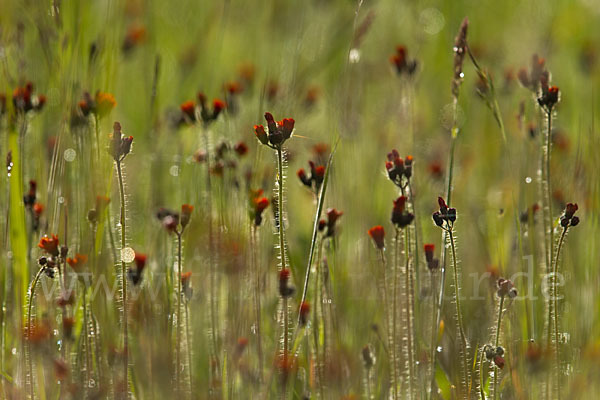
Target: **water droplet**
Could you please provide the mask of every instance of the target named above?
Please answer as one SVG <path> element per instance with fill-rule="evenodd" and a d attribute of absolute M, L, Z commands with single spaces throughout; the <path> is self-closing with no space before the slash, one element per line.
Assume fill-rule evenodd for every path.
<path fill-rule="evenodd" d="M 353 63 L 358 63 L 360 60 L 361 55 L 360 54 L 360 50 L 355 48 L 354 48 L 350 50 L 349 55 L 349 62 L 355 64 Z"/>
<path fill-rule="evenodd" d="M 442 346 L 438 346 L 436 349 L 437 352 L 440 353 L 441 353 L 443 349 Z"/>
<path fill-rule="evenodd" d="M 464 74 L 462 71 L 460 74 L 460 78 L 464 78 Z"/>
<path fill-rule="evenodd" d="M 66 162 L 71 162 L 75 160 L 76 156 L 76 152 L 74 149 L 70 148 L 69 148 L 64 151 L 64 155 L 63 156 Z"/>
<path fill-rule="evenodd" d="M 17 351 L 17 349 L 16 348 L 12 348 L 11 353 L 13 354 L 11 355 L 16 355 Z"/>
<path fill-rule="evenodd" d="M 61 196 L 58 198 L 58 203 L 61 204 L 63 204 L 65 202 L 65 198 Z"/>
<path fill-rule="evenodd" d="M 129 263 L 133 261 L 135 257 L 135 251 L 130 247 L 126 247 L 121 250 L 121 258 L 122 262 Z"/>
<path fill-rule="evenodd" d="M 176 177 L 179 175 L 179 166 L 175 165 L 174 165 L 170 167 L 169 172 L 171 176 Z"/>
<path fill-rule="evenodd" d="M 57 329 L 54 329 L 53 331 L 53 335 L 56 336 L 58 336 L 59 332 Z"/>
<path fill-rule="evenodd" d="M 528 176 L 528 177 L 525 178 L 525 182 L 528 184 L 532 182 L 532 178 Z"/>

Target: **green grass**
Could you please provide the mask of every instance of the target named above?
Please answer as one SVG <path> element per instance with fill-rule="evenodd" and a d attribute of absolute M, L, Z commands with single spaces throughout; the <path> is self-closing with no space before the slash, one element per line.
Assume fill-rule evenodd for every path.
<path fill-rule="evenodd" d="M 459 211 L 454 238 L 460 274 L 461 313 L 469 350 L 470 394 L 493 393 L 499 398 L 594 398 L 600 395 L 598 359 L 600 350 L 599 243 L 600 169 L 598 124 L 600 43 L 595 30 L 600 18 L 592 1 L 420 2 L 334 0 L 161 2 L 152 1 L 42 2 L 7 0 L 0 14 L 0 92 L 7 95 L 7 108 L 0 118 L 0 151 L 2 160 L 12 151 L 12 170 L 0 175 L 0 270 L 1 333 L 0 398 L 29 398 L 32 366 L 35 398 L 119 398 L 123 387 L 136 399 L 168 398 L 179 386 L 182 398 L 278 398 L 287 387 L 286 398 L 366 396 L 367 382 L 372 398 L 384 398 L 391 390 L 386 308 L 379 293 L 380 257 L 366 232 L 373 225 L 383 225 L 388 233 L 387 265 L 394 259 L 390 211 L 399 190 L 386 178 L 385 157 L 392 148 L 414 157 L 409 204 L 417 217 L 409 234 L 410 270 L 414 271 L 414 390 L 409 390 L 405 371 L 404 326 L 397 326 L 398 398 L 429 397 L 431 374 L 439 391 L 434 397 L 448 399 L 461 395 L 461 343 L 455 327 L 450 247 L 445 258 L 447 275 L 436 364 L 431 367 L 432 289 L 421 244 L 433 242 L 440 257 L 440 232 L 431 219 L 439 196 L 448 197 L 447 174 L 451 146 L 455 146 L 451 206 Z M 264 112 L 295 119 L 295 132 L 285 144 L 287 171 L 284 184 L 286 260 L 296 292 L 288 301 L 290 347 L 298 356 L 291 367 L 277 362 L 282 336 L 277 274 L 279 246 L 272 204 L 252 237 L 248 189 L 263 189 L 269 200 L 275 195 L 276 157 L 256 140 L 252 126 L 264 123 Z M 540 182 L 546 119 L 531 92 L 517 83 L 517 70 L 529 66 L 533 52 L 541 56 L 562 96 L 553 111 L 553 142 L 549 167 L 552 220 L 556 226 L 566 202 L 578 202 L 581 221 L 562 241 L 560 225 L 554 233 L 554 254 L 560 240 L 558 303 L 544 301 L 546 260 L 543 210 L 526 220 L 519 216 L 533 205 L 548 203 Z M 84 320 L 82 285 L 75 285 L 73 304 L 57 306 L 59 279 L 41 275 L 32 304 L 34 326 L 48 331 L 28 345 L 25 340 L 28 292 L 44 252 L 36 246 L 42 236 L 55 234 L 68 246 L 68 258 L 80 253 L 90 256 L 82 271 L 91 273 Z M 209 100 L 226 97 L 225 84 L 236 80 L 246 86 L 235 98 L 236 112 L 226 110 L 203 131 L 201 124 L 173 125 L 180 104 L 203 92 Z M 155 216 L 160 206 L 179 211 L 184 203 L 196 207 L 182 240 L 182 271 L 192 271 L 192 297 L 177 308 L 177 241 Z M 121 242 L 148 257 L 140 287 L 128 282 L 129 375 L 125 381 L 121 290 Z M 457 138 L 452 145 L 453 103 L 451 88 L 454 38 L 465 15 L 469 18 L 468 42 L 479 68 L 467 56 L 457 109 Z M 336 151 L 327 171 L 327 195 L 319 199 L 298 180 L 294 172 L 316 158 L 312 147 L 319 142 Z M 113 159 L 106 150 L 114 121 L 120 121 L 125 136 L 134 136 L 132 151 L 122 164 L 127 228 L 121 239 L 119 185 Z M 117 106 L 95 124 L 92 115 L 75 127 L 71 118 L 85 91 L 112 93 Z M 48 98 L 43 110 L 15 118 L 11 92 L 29 81 Z M 505 367 L 479 391 L 479 359 L 484 357 L 485 371 L 495 370 L 479 351 L 497 341 L 505 348 Z M 491 272 L 513 281 L 520 297 L 505 300 L 501 332 L 496 336 L 499 300 Z M 314 214 L 332 207 L 343 211 L 333 240 L 321 240 Z M 400 43 L 419 64 L 413 77 L 398 76 L 388 60 Z M 31 179 L 37 181 L 37 201 L 45 206 L 38 229 L 31 234 L 31 217 L 22 200 Z M 308 266 L 314 268 L 306 291 L 312 314 L 306 329 L 295 329 Z M 107 209 L 93 226 L 87 218 L 99 194 L 112 198 Z M 257 272 L 260 279 L 261 351 L 257 352 L 255 290 Z M 477 93 L 478 74 L 493 78 L 493 92 L 483 100 Z M 133 27 L 144 27 L 144 37 L 125 52 L 123 42 Z M 564 339 L 558 346 L 559 368 L 546 343 L 556 328 Z M 196 150 L 205 148 L 205 133 L 209 139 L 210 164 L 193 161 Z M 360 351 L 369 343 L 376 362 L 366 373 Z M 214 174 L 221 142 L 228 145 L 222 174 Z M 249 146 L 248 154 L 240 158 L 232 149 L 241 140 Z M 239 68 L 253 65 L 252 81 L 243 81 Z M 316 102 L 307 107 L 307 91 L 318 87 Z M 547 325 L 555 307 L 559 309 L 558 327 Z M 71 338 L 65 330 L 63 317 L 74 318 Z M 93 291 L 104 282 L 115 294 Z M 176 374 L 176 348 L 180 348 L 181 370 Z M 76 275 L 67 265 L 67 281 Z M 315 304 L 319 296 L 332 303 Z M 534 138 L 527 125 L 536 125 Z"/>

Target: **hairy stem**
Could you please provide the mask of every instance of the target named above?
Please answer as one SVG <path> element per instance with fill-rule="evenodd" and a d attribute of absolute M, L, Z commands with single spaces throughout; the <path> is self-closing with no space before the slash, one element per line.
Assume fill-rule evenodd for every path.
<path fill-rule="evenodd" d="M 498 317 L 495 336 L 495 348 L 498 348 L 501 326 L 501 322 L 503 310 L 505 296 L 500 296 L 500 301 L 498 313 Z M 497 377 L 499 372 L 498 368 L 494 362 L 493 393 L 493 399 L 495 400 L 497 397 L 498 388 L 497 390 Z"/>
<path fill-rule="evenodd" d="M 35 294 L 35 289 L 38 282 L 44 269 L 44 266 L 38 270 L 29 288 L 27 316 L 27 338 L 28 346 L 27 346 L 29 354 L 28 361 L 30 384 L 30 399 L 35 400 L 34 393 L 33 362 L 31 350 L 31 335 L 32 325 L 31 323 L 32 307 Z"/>
<path fill-rule="evenodd" d="M 255 328 L 257 340 L 257 353 L 259 369 L 259 382 L 263 383 L 263 362 L 262 349 L 261 326 L 261 289 L 260 285 L 261 277 L 261 271 L 257 255 L 258 250 L 257 246 L 256 229 L 253 225 L 251 228 L 251 241 L 252 263 L 254 267 L 255 282 L 254 283 L 254 294 L 255 316 L 256 321 L 255 324 Z"/>
<path fill-rule="evenodd" d="M 278 230 L 281 265 L 281 270 L 286 269 L 285 232 L 283 212 L 284 204 L 283 171 L 283 152 L 281 146 L 277 148 L 277 175 L 278 197 Z M 288 298 L 284 296 L 283 299 L 283 353 L 284 363 L 287 363 L 288 351 L 289 321 Z M 286 385 L 284 385 L 283 392 L 283 398 L 285 399 L 287 395 Z"/>
<path fill-rule="evenodd" d="M 123 373 L 125 389 L 124 398 L 128 398 L 128 351 L 128 341 L 127 292 L 127 285 L 126 264 L 121 253 L 121 276 L 123 303 L 123 352 Z M 118 175 L 120 198 L 120 213 L 121 235 L 121 251 L 126 247 L 126 216 L 125 197 L 121 163 L 118 159 L 116 163 Z"/>
<path fill-rule="evenodd" d="M 456 310 L 457 323 L 462 347 L 461 352 L 463 380 L 462 385 L 465 385 L 462 389 L 463 397 L 468 399 L 468 374 L 467 345 L 467 341 L 463 325 L 463 321 L 460 303 L 460 294 L 458 272 L 457 260 L 455 244 L 452 229 L 449 229 L 448 231 L 452 254 L 452 262 L 454 279 L 455 291 L 454 295 Z"/>
<path fill-rule="evenodd" d="M 390 311 L 390 305 L 387 287 L 387 264 L 383 249 L 380 249 L 379 253 L 383 272 L 383 285 L 384 306 L 386 317 L 386 322 L 388 337 L 388 350 L 389 348 L 388 356 L 390 368 L 391 384 L 391 389 L 392 399 L 398 399 L 397 387 L 395 353 L 396 355 L 395 342 L 393 332 L 393 315 Z"/>
<path fill-rule="evenodd" d="M 405 282 L 407 294 L 406 307 L 406 311 L 407 329 L 408 333 L 407 337 L 408 351 L 408 361 L 409 365 L 408 372 L 409 387 L 410 393 L 409 398 L 412 399 L 415 394 L 414 387 L 414 380 L 415 376 L 414 369 L 414 339 L 413 302 L 414 295 L 413 292 L 413 286 L 412 273 L 410 267 L 410 239 L 408 227 L 405 233 L 405 257 L 406 261 L 405 272 Z"/>
<path fill-rule="evenodd" d="M 450 153 L 448 165 L 448 173 L 446 193 L 446 200 L 449 205 L 451 202 L 455 154 L 456 142 L 459 128 L 458 127 L 457 115 L 458 111 L 458 98 L 454 96 L 453 103 L 453 125 L 451 133 L 451 138 Z M 443 305 L 446 275 L 446 251 L 447 233 L 444 229 L 442 233 L 442 247 L 440 263 L 441 269 L 441 276 L 438 300 L 437 309 L 436 325 L 435 329 L 438 330 L 440 325 Z M 432 374 L 432 378 L 430 392 L 432 397 L 435 390 L 435 374 Z M 435 364 L 437 353 L 434 352 L 432 363 Z"/>
<path fill-rule="evenodd" d="M 180 394 L 180 380 L 179 376 L 180 370 L 180 354 L 181 340 L 180 336 L 181 326 L 181 308 L 182 286 L 181 280 L 182 266 L 182 247 L 181 232 L 176 232 L 177 236 L 178 246 L 178 265 L 177 280 L 178 284 L 177 297 L 177 303 L 176 320 L 177 318 L 176 327 L 176 373 L 175 377 L 176 383 L 176 393 Z"/>
<path fill-rule="evenodd" d="M 391 336 L 393 345 L 393 361 L 394 381 L 396 385 L 393 390 L 396 391 L 397 383 L 399 380 L 399 365 L 397 339 L 398 338 L 397 331 L 397 317 L 399 312 L 398 309 L 398 283 L 400 271 L 399 261 L 400 245 L 400 229 L 396 227 L 394 241 L 394 263 L 392 273 L 393 273 L 392 302 L 392 331 Z M 404 329 L 407 329 L 407 324 L 405 322 Z"/>

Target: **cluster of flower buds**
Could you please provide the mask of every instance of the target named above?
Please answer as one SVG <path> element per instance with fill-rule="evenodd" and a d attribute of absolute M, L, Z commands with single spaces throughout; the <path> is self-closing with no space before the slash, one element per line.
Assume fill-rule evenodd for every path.
<path fill-rule="evenodd" d="M 291 273 L 289 269 L 285 268 L 279 271 L 279 293 L 281 297 L 287 298 L 292 296 L 295 292 L 295 288 L 291 285 L 290 281 L 290 277 Z"/>
<path fill-rule="evenodd" d="M 189 223 L 194 209 L 193 205 L 186 204 L 181 205 L 181 212 L 179 213 L 169 209 L 163 208 L 159 209 L 156 214 L 157 218 L 161 223 L 164 228 L 170 233 L 181 234 Z"/>
<path fill-rule="evenodd" d="M 191 279 L 192 273 L 193 272 L 189 271 L 181 274 L 181 278 L 182 292 L 184 296 L 188 301 L 192 298 L 193 292 L 193 290 L 191 286 Z"/>
<path fill-rule="evenodd" d="M 405 157 L 405 159 L 400 158 L 399 153 L 395 148 L 387 156 L 387 160 L 385 164 L 389 179 L 397 186 L 403 189 L 407 186 L 412 174 L 412 169 L 413 157 L 409 155 Z"/>
<path fill-rule="evenodd" d="M 394 225 L 399 228 L 403 228 L 407 226 L 412 222 L 414 218 L 414 214 L 407 211 L 406 205 L 407 201 L 407 197 L 401 196 L 393 201 L 393 207 L 391 215 L 391 220 Z"/>
<path fill-rule="evenodd" d="M 102 118 L 110 113 L 117 104 L 113 95 L 109 93 L 97 91 L 94 98 L 91 96 L 89 92 L 84 92 L 83 97 L 78 103 L 78 111 L 85 117 L 91 114 L 95 114 L 98 118 Z"/>
<path fill-rule="evenodd" d="M 250 216 L 253 221 L 255 226 L 260 226 L 263 220 L 263 213 L 265 209 L 269 206 L 269 199 L 263 196 L 264 191 L 261 189 L 256 190 L 250 190 L 250 197 L 249 195 L 250 203 Z"/>
<path fill-rule="evenodd" d="M 309 161 L 310 171 L 310 175 L 307 174 L 305 170 L 301 168 L 297 171 L 297 175 L 301 182 L 315 193 L 318 193 L 323 182 L 326 168 L 322 165 L 316 165 L 314 161 Z"/>
<path fill-rule="evenodd" d="M 217 120 L 218 117 L 227 106 L 225 102 L 219 99 L 214 99 L 212 102 L 212 108 L 208 108 L 206 95 L 200 92 L 197 96 L 198 104 L 193 101 L 187 101 L 181 104 L 180 109 L 181 113 L 178 121 L 180 125 L 185 123 L 190 124 L 200 121 L 206 126 Z"/>
<path fill-rule="evenodd" d="M 133 136 L 123 136 L 121 126 L 119 122 L 115 122 L 113 126 L 113 133 L 111 139 L 111 143 L 109 148 L 109 152 L 113 158 L 116 162 L 120 162 L 130 153 L 133 140 Z"/>
<path fill-rule="evenodd" d="M 26 113 L 30 111 L 40 111 L 44 106 L 46 102 L 46 98 L 43 94 L 35 95 L 33 93 L 33 85 L 31 82 L 27 82 L 24 87 L 18 87 L 14 89 L 12 96 L 13 105 L 16 111 L 22 113 Z"/>
<path fill-rule="evenodd" d="M 343 215 L 343 212 L 339 211 L 334 208 L 331 208 L 327 210 L 326 216 L 327 214 L 327 219 L 321 219 L 318 224 L 318 228 L 319 232 L 324 232 L 324 237 L 331 237 L 335 236 L 336 232 L 336 223 L 339 218 Z"/>
<path fill-rule="evenodd" d="M 391 64 L 395 67 L 396 71 L 399 76 L 403 75 L 412 76 L 416 71 L 418 64 L 416 60 L 409 60 L 407 57 L 407 51 L 406 47 L 402 45 L 398 45 L 396 48 L 396 52 L 390 58 Z"/>
<path fill-rule="evenodd" d="M 29 191 L 24 196 L 24 204 L 26 209 L 31 215 L 31 219 L 33 231 L 38 231 L 41 216 L 44 210 L 43 204 L 36 202 L 37 196 L 36 198 L 37 184 L 35 180 L 30 180 L 29 185 Z"/>
<path fill-rule="evenodd" d="M 560 89 L 556 86 L 549 86 L 549 77 L 547 72 L 542 75 L 540 80 L 541 88 L 541 95 L 538 99 L 538 103 L 547 113 L 551 112 L 553 107 L 558 103 L 559 99 Z"/>
<path fill-rule="evenodd" d="M 301 325 L 301 326 L 305 326 L 308 322 L 308 318 L 310 310 L 310 306 L 308 302 L 305 301 L 301 303 L 299 311 L 299 321 Z"/>
<path fill-rule="evenodd" d="M 99 195 L 96 197 L 95 208 L 88 211 L 88 221 L 92 224 L 97 224 L 101 219 L 105 210 L 110 202 L 110 198 L 106 196 Z"/>
<path fill-rule="evenodd" d="M 580 221 L 578 217 L 574 215 L 578 209 L 577 203 L 568 203 L 565 208 L 564 212 L 560 219 L 560 223 L 563 228 L 566 229 L 570 226 L 574 227 L 578 225 Z"/>
<path fill-rule="evenodd" d="M 442 197 L 438 197 L 439 211 L 434 212 L 432 216 L 435 224 L 445 230 L 451 230 L 456 219 L 457 214 L 455 208 L 449 208 Z"/>
<path fill-rule="evenodd" d="M 544 58 L 540 58 L 536 53 L 532 57 L 531 68 L 529 73 L 526 68 L 522 68 L 518 71 L 517 76 L 519 81 L 521 85 L 537 94 L 540 87 L 542 76 L 549 74 L 545 67 L 545 62 Z"/>
<path fill-rule="evenodd" d="M 280 149 L 284 142 L 292 136 L 295 122 L 293 118 L 285 118 L 280 121 L 275 121 L 272 114 L 267 111 L 264 116 L 267 123 L 268 134 L 263 125 L 255 125 L 254 128 L 255 134 L 257 138 L 262 144 L 275 149 L 278 148 Z"/>
<path fill-rule="evenodd" d="M 376 360 L 375 355 L 370 345 L 368 344 L 363 347 L 361 354 L 364 365 L 367 370 L 371 369 L 375 364 Z"/>
<path fill-rule="evenodd" d="M 222 141 L 215 147 L 214 162 L 211 167 L 211 174 L 218 176 L 223 176 L 223 173 L 226 168 L 233 170 L 237 169 L 238 161 L 248 153 L 248 146 L 242 141 L 238 142 L 232 146 L 227 141 Z M 194 154 L 194 158 L 196 162 L 201 163 L 205 162 L 207 156 L 205 150 L 201 149 Z M 235 159 L 232 155 L 232 149 L 235 154 Z"/>
<path fill-rule="evenodd" d="M 384 226 L 378 225 L 369 229 L 368 232 L 369 235 L 372 239 L 375 245 L 378 249 L 382 250 L 385 248 L 385 244 L 384 240 L 385 236 L 385 231 L 383 227 Z"/>
<path fill-rule="evenodd" d="M 431 272 L 436 271 L 439 267 L 439 259 L 434 257 L 435 245 L 433 244 L 424 244 L 424 248 L 425 256 L 428 268 Z"/>
<path fill-rule="evenodd" d="M 500 346 L 485 345 L 483 350 L 486 358 L 489 361 L 493 361 L 496 366 L 501 369 L 505 366 L 504 353 L 504 348 Z"/>
<path fill-rule="evenodd" d="M 146 254 L 138 253 L 136 251 L 134 258 L 134 266 L 129 266 L 127 272 L 127 276 L 134 286 L 140 285 L 142 281 L 142 273 L 145 267 L 147 258 Z"/>
<path fill-rule="evenodd" d="M 498 297 L 505 297 L 507 296 L 512 299 L 516 297 L 518 293 L 516 288 L 514 286 L 513 282 L 507 279 L 501 278 L 499 278 L 497 282 L 497 293 Z"/>
<path fill-rule="evenodd" d="M 49 237 L 46 235 L 41 238 L 37 246 L 47 254 L 38 259 L 39 264 L 50 278 L 54 277 L 55 268 L 60 266 L 60 262 L 59 257 L 64 260 L 68 251 L 66 246 L 59 247 L 59 240 L 57 235 L 53 234 Z"/>

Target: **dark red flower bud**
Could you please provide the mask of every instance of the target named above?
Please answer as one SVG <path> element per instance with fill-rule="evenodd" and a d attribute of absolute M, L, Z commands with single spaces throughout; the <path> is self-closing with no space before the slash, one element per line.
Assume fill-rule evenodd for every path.
<path fill-rule="evenodd" d="M 574 215 L 577 210 L 578 210 L 578 206 L 577 203 L 568 203 L 566 206 L 564 214 L 567 219 L 571 219 Z"/>
<path fill-rule="evenodd" d="M 371 228 L 368 231 L 369 236 L 371 237 L 375 244 L 378 249 L 383 249 L 385 246 L 384 238 L 385 236 L 385 232 L 383 227 L 379 225 Z"/>
<path fill-rule="evenodd" d="M 268 138 L 267 134 L 263 125 L 255 125 L 254 128 L 256 137 L 257 137 L 259 141 L 263 144 L 267 144 L 268 142 Z"/>
<path fill-rule="evenodd" d="M 189 121 L 194 121 L 195 119 L 195 110 L 196 104 L 192 101 L 186 101 L 180 105 L 180 109 L 183 115 L 189 119 Z"/>
<path fill-rule="evenodd" d="M 494 362 L 497 367 L 501 369 L 503 369 L 504 365 L 505 365 L 505 361 L 503 357 L 499 356 L 495 356 L 494 358 Z"/>
<path fill-rule="evenodd" d="M 434 257 L 435 244 L 425 244 L 424 246 L 424 250 L 427 262 L 429 263 L 429 262 L 433 261 Z"/>
<path fill-rule="evenodd" d="M 306 325 L 308 321 L 308 317 L 310 310 L 310 305 L 306 301 L 301 304 L 299 312 L 300 322 L 301 325 L 304 326 Z"/>

